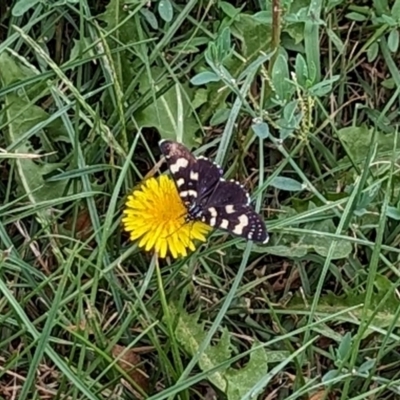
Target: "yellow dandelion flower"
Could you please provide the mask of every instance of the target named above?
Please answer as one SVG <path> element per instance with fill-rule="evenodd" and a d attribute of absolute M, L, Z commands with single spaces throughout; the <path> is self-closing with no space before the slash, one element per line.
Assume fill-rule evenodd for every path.
<path fill-rule="evenodd" d="M 163 175 L 158 178 L 150 178 L 146 180 L 140 188 L 134 190 L 132 194 L 128 197 L 122 220 L 125 231 L 129 232 L 131 241 L 139 240 L 138 245 L 148 251 L 153 249 L 157 252 L 159 257 L 164 258 L 169 253 L 175 258 L 188 255 L 188 249 L 195 250 L 194 240 L 207 241 L 205 236 L 212 228 L 199 221 L 193 221 L 189 222 L 185 221 L 187 210 L 178 193 L 174 182 L 167 176 Z"/>

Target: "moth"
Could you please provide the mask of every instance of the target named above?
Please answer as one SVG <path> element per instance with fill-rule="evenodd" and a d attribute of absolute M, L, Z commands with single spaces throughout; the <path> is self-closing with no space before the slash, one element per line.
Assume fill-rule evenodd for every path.
<path fill-rule="evenodd" d="M 170 140 L 164 139 L 159 142 L 160 149 L 166 160 L 180 197 L 187 208 L 186 222 L 195 221 L 201 221 L 215 228 L 223 230 L 240 237 L 264 244 L 268 242 L 269 236 L 264 222 L 260 215 L 252 208 L 249 194 L 239 182 L 233 180 L 227 181 L 223 178 L 223 171 L 220 166 L 204 157 L 195 157 L 183 144 Z"/>

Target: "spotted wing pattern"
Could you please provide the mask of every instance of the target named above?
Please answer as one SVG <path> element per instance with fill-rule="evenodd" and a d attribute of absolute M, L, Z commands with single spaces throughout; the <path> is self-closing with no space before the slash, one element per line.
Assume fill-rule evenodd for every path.
<path fill-rule="evenodd" d="M 174 179 L 180 196 L 187 208 L 189 220 L 200 220 L 213 227 L 221 229 L 246 239 L 258 242 L 267 243 L 269 238 L 265 225 L 260 215 L 256 213 L 250 204 L 250 197 L 242 185 L 235 181 L 226 181 L 222 178 L 223 172 L 221 167 L 204 157 L 196 157 L 182 144 L 169 140 L 161 140 L 160 148 L 167 161 L 170 172 Z"/>
<path fill-rule="evenodd" d="M 237 204 L 238 205 L 214 206 L 210 206 L 204 210 L 201 220 L 209 225 L 229 232 L 235 235 L 257 242 L 267 243 L 268 239 L 268 236 L 264 222 L 261 218 L 249 205 Z"/>
<path fill-rule="evenodd" d="M 198 180 L 199 175 L 195 168 L 197 164 L 197 160 L 187 148 L 179 143 L 168 140 L 162 140 L 159 145 L 162 152 L 166 159 L 170 171 L 173 177 L 181 198 L 187 205 L 195 202 L 198 196 L 197 191 L 197 182 L 195 178 Z"/>
<path fill-rule="evenodd" d="M 203 157 L 195 158 L 192 154 L 186 147 L 179 143 L 168 140 L 164 140 L 160 142 L 160 148 L 167 161 L 169 169 L 175 181 L 181 199 L 187 204 L 199 204 L 206 203 L 206 200 L 212 193 L 222 177 L 223 171 L 218 165 Z"/>
<path fill-rule="evenodd" d="M 209 160 L 202 157 L 198 157 L 194 169 L 198 175 L 197 187 L 196 188 L 198 195 L 196 204 L 197 203 L 200 205 L 206 204 L 215 191 L 217 186 L 221 180 L 223 173 L 223 171 L 221 167 Z"/>

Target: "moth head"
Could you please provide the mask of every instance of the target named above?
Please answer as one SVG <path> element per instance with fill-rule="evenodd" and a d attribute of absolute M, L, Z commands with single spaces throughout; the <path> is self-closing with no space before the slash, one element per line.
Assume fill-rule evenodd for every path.
<path fill-rule="evenodd" d="M 159 142 L 159 146 L 161 151 L 164 155 L 168 154 L 171 152 L 171 148 L 172 148 L 174 144 L 175 143 L 170 140 L 164 139 Z"/>
<path fill-rule="evenodd" d="M 189 158 L 193 157 L 190 152 L 183 144 L 168 139 L 164 139 L 159 142 L 159 144 L 160 150 L 167 159 L 171 158 L 178 158 L 180 157 Z"/>

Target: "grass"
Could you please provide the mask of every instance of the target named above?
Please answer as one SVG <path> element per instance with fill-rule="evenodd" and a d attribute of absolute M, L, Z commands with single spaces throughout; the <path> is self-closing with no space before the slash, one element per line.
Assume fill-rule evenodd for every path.
<path fill-rule="evenodd" d="M 144 1 L 62 1 L 8 0 L 0 2 L 0 397 L 6 399 L 229 399 L 399 399 L 399 292 L 400 216 L 398 115 L 400 80 L 398 62 L 400 2 L 365 2 L 361 7 L 349 1 L 200 2 Z M 130 242 L 120 223 L 126 196 L 146 177 L 159 174 L 159 138 L 173 138 L 224 165 L 225 176 L 245 183 L 271 234 L 270 244 L 263 247 L 217 231 L 185 259 L 159 259 Z"/>

